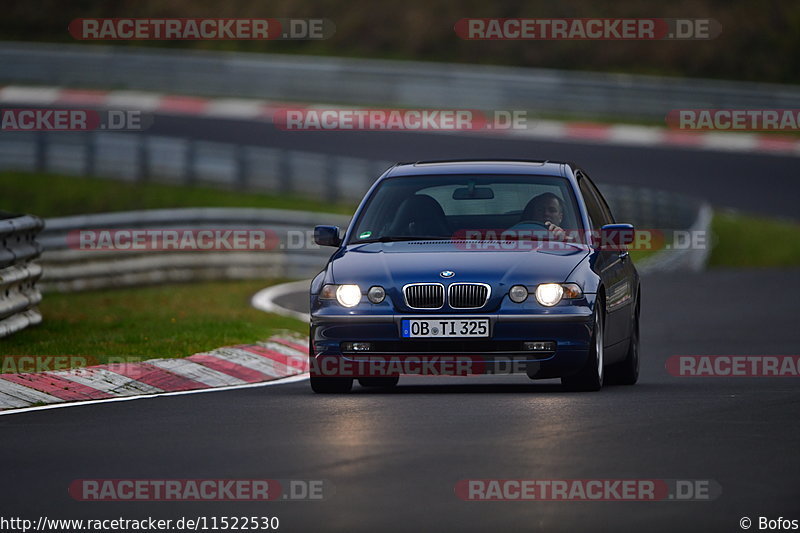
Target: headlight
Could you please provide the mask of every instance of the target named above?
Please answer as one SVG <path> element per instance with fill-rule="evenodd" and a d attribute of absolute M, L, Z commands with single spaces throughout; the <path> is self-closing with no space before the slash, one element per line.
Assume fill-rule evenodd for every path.
<path fill-rule="evenodd" d="M 336 290 L 336 299 L 343 307 L 354 307 L 361 301 L 361 291 L 358 285 L 340 285 Z"/>
<path fill-rule="evenodd" d="M 563 287 L 560 284 L 552 283 L 538 285 L 535 293 L 537 301 L 542 305 L 550 307 L 556 305 L 562 298 L 564 291 Z"/>
<path fill-rule="evenodd" d="M 528 295 L 528 290 L 525 286 L 521 285 L 516 285 L 511 287 L 509 291 L 509 297 L 513 302 L 518 303 L 522 303 L 527 299 Z"/>
<path fill-rule="evenodd" d="M 372 286 L 368 292 L 368 299 L 373 303 L 377 304 L 382 302 L 385 298 L 385 290 L 380 286 Z"/>

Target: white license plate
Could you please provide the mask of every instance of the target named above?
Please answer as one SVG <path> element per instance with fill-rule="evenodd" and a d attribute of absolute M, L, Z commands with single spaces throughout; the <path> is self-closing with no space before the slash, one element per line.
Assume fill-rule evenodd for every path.
<path fill-rule="evenodd" d="M 405 338 L 417 338 L 421 337 L 430 338 L 469 337 L 489 337 L 489 319 L 483 318 L 448 318 L 447 317 L 434 319 L 402 319 L 401 324 L 401 336 Z"/>

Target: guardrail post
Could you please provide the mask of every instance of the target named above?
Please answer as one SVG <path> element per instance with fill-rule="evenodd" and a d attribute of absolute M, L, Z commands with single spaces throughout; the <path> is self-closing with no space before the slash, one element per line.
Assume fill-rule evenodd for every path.
<path fill-rule="evenodd" d="M 95 176 L 96 162 L 96 135 L 92 132 L 87 132 L 83 134 L 85 139 L 85 153 L 84 174 L 87 176 Z"/>
<path fill-rule="evenodd" d="M 148 137 L 143 135 L 144 136 L 139 137 L 139 142 L 137 145 L 137 180 L 141 182 L 149 181 L 150 175 L 149 152 L 147 142 Z"/>
<path fill-rule="evenodd" d="M 184 164 L 184 182 L 188 185 L 193 185 L 196 181 L 196 146 L 195 141 L 191 139 L 187 139 Z"/>
<path fill-rule="evenodd" d="M 37 132 L 35 140 L 35 170 L 38 172 L 45 172 L 47 168 L 47 138 L 45 132 Z"/>
<path fill-rule="evenodd" d="M 293 172 L 293 167 L 291 157 L 291 153 L 287 150 L 284 149 L 280 151 L 279 158 L 279 189 L 281 193 L 288 193 L 292 192 Z"/>
<path fill-rule="evenodd" d="M 325 177 L 326 181 L 326 199 L 332 203 L 338 202 L 339 198 L 339 177 L 340 173 L 339 162 L 339 158 L 335 156 L 330 155 L 325 157 L 325 163 L 326 173 Z"/>
<path fill-rule="evenodd" d="M 246 147 L 241 145 L 236 145 L 235 150 L 235 157 L 236 173 L 235 177 L 236 181 L 236 187 L 240 190 L 246 190 L 249 184 L 249 174 L 250 168 L 248 157 L 248 152 Z"/>

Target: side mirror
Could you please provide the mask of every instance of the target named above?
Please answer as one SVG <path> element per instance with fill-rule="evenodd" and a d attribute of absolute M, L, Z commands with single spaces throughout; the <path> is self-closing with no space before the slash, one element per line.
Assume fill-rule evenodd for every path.
<path fill-rule="evenodd" d="M 322 246 L 328 246 L 339 247 L 341 244 L 341 240 L 339 236 L 339 227 L 335 226 L 327 226 L 321 225 L 314 228 L 314 239 L 316 244 Z"/>
<path fill-rule="evenodd" d="M 614 250 L 623 251 L 627 249 L 627 246 L 633 243 L 635 238 L 635 233 L 634 226 L 630 224 L 608 224 L 601 227 L 599 248 L 606 250 Z"/>

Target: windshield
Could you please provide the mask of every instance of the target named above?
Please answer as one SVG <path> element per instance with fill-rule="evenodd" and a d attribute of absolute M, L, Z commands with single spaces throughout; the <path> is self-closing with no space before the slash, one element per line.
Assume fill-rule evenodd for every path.
<path fill-rule="evenodd" d="M 358 219 L 349 244 L 382 241 L 422 239 L 442 240 L 446 239 L 483 238 L 501 231 L 510 230 L 538 239 L 551 239 L 553 225 L 568 231 L 583 229 L 572 189 L 565 177 L 510 175 L 503 176 L 438 175 L 430 176 L 388 178 L 373 193 Z"/>

